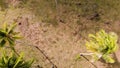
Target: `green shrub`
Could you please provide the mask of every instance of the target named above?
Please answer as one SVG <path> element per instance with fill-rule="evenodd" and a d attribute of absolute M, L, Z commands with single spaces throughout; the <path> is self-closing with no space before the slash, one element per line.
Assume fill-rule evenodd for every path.
<path fill-rule="evenodd" d="M 9 25 L 6 23 L 5 22 L 2 28 L 0 28 L 0 46 L 2 53 L 3 51 L 2 55 L 3 55 L 0 59 L 0 68 L 30 68 L 33 62 L 33 60 L 27 61 L 23 60 L 23 54 L 21 54 L 19 55 L 15 49 L 14 47 L 15 43 L 16 40 L 21 38 L 21 36 L 19 36 L 19 32 L 15 32 L 14 30 L 17 24 L 15 23 L 11 24 L 13 25 Z M 9 45 L 12 51 L 11 55 L 7 56 L 7 53 L 4 51 L 7 49 L 4 49 L 5 45 Z"/>
<path fill-rule="evenodd" d="M 93 53 L 92 55 L 93 59 L 93 61 L 95 61 L 101 58 L 103 59 L 108 63 L 114 63 L 115 62 L 114 59 L 111 58 L 110 55 L 111 54 L 115 52 L 118 48 L 117 42 L 118 38 L 116 34 L 114 32 L 108 33 L 107 34 L 104 30 L 100 30 L 99 32 L 94 35 L 95 34 L 89 34 L 90 39 L 88 39 L 90 40 L 86 42 L 86 46 L 89 51 Z"/>
<path fill-rule="evenodd" d="M 15 32 L 14 30 L 17 24 L 15 23 L 14 23 L 11 25 L 10 26 L 6 23 L 5 22 L 2 28 L 0 28 L 0 47 L 4 47 L 5 45 L 5 44 L 9 43 L 10 47 L 14 47 L 12 46 L 16 44 L 15 43 L 16 39 L 20 39 L 22 37 L 19 36 L 19 32 Z"/>
<path fill-rule="evenodd" d="M 24 61 L 23 58 L 23 54 L 21 52 L 20 56 L 16 56 L 13 51 L 8 57 L 4 51 L 2 58 L 1 56 L 0 61 L 0 68 L 30 68 L 32 63 L 33 63 L 33 60 L 28 61 Z"/>

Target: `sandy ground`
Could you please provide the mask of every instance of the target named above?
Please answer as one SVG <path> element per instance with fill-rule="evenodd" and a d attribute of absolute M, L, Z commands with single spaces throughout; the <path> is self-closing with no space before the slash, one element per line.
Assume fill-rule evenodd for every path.
<path fill-rule="evenodd" d="M 43 23 L 41 20 L 35 19 L 35 16 L 30 12 L 26 10 L 27 11 L 23 11 L 20 9 L 11 9 L 13 10 L 9 10 L 6 17 L 5 18 L 5 22 L 10 22 L 10 23 L 18 17 L 21 10 L 21 13 L 24 13 L 20 15 L 22 17 L 17 20 L 18 26 L 18 28 L 24 38 L 25 39 L 20 41 L 24 41 L 27 40 L 27 43 L 25 44 L 22 43 L 15 47 L 18 51 L 24 51 L 26 56 L 28 56 L 25 58 L 30 58 L 32 57 L 36 59 L 34 65 L 40 65 L 44 68 L 51 68 L 52 65 L 49 62 L 38 50 L 33 47 L 29 46 L 29 44 L 37 46 L 43 51 L 58 68 L 94 68 L 93 65 L 92 65 L 83 58 L 81 58 L 78 60 L 76 60 L 76 56 L 82 53 L 86 52 L 85 44 L 85 40 L 87 40 L 87 37 L 89 33 L 94 33 L 100 29 L 104 29 L 107 31 L 113 31 L 120 35 L 119 26 L 120 26 L 120 22 L 118 21 L 114 22 L 116 23 L 109 21 L 111 22 L 100 23 L 102 22 L 93 22 L 89 20 L 82 18 L 81 19 L 81 24 L 78 25 L 76 22 L 77 18 L 73 16 L 73 17 L 71 16 L 69 21 L 66 22 L 68 23 L 64 23 L 58 22 L 58 25 L 54 26 L 51 24 L 47 23 Z M 94 63 L 98 68 L 116 68 L 111 65 L 98 61 Z M 119 60 L 119 49 L 117 53 L 116 51 L 116 55 Z M 0 13 L 2 14 L 0 16 L 4 18 L 3 14 L 5 13 Z M 86 57 L 90 58 L 89 56 Z M 118 68 L 120 67 L 115 67 Z M 2 21 L 2 18 L 1 19 Z"/>
<path fill-rule="evenodd" d="M 25 39 L 29 41 L 28 43 L 31 42 L 35 45 L 36 45 L 50 58 L 52 62 L 56 64 L 58 68 L 95 68 L 92 65 L 83 58 L 80 58 L 82 59 L 76 61 L 76 56 L 80 54 L 81 53 L 82 53 L 86 52 L 85 43 L 86 37 L 87 39 L 86 35 L 90 32 L 92 32 L 92 33 L 96 31 L 97 30 L 93 28 L 95 27 L 89 27 L 92 26 L 96 26 L 91 24 L 93 23 L 89 23 L 89 25 L 85 23 L 85 25 L 78 25 L 73 23 L 69 24 L 71 23 L 65 23 L 67 24 L 59 23 L 60 24 L 55 27 L 53 25 L 49 24 L 47 24 L 39 22 L 32 24 L 30 24 L 28 25 L 29 22 L 24 19 L 22 20 L 25 20 L 21 22 L 21 26 L 20 24 L 19 27 L 22 33 L 25 38 Z M 108 67 L 107 64 L 103 63 L 102 63 L 98 61 L 94 64 L 98 66 L 98 68 L 104 68 Z M 45 65 L 42 67 L 49 68 L 47 64 L 50 62 L 43 61 Z M 85 29 L 83 28 L 87 27 L 87 29 Z M 89 29 L 89 31 L 86 30 Z"/>

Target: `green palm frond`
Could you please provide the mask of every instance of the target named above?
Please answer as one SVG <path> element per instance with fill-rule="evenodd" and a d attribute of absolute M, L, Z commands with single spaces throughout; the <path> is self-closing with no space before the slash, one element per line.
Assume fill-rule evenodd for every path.
<path fill-rule="evenodd" d="M 89 51 L 95 54 L 93 54 L 93 59 L 97 58 L 97 60 L 101 58 L 103 58 L 106 62 L 110 63 L 114 63 L 114 60 L 108 55 L 114 53 L 118 48 L 117 42 L 118 38 L 116 34 L 114 32 L 108 33 L 107 33 L 103 30 L 101 30 L 95 34 L 89 34 L 89 39 L 90 37 L 89 41 L 86 42 L 86 46 Z"/>
<path fill-rule="evenodd" d="M 2 28 L 0 28 L 0 47 L 4 47 L 6 45 L 10 45 L 11 49 L 12 49 L 12 53 L 8 56 L 6 53 L 4 48 L 1 49 L 2 52 L 3 50 L 2 57 L 0 59 L 0 68 L 30 68 L 34 60 L 27 61 L 23 60 L 23 53 L 22 53 L 19 55 L 16 51 L 14 47 L 15 43 L 15 42 L 17 39 L 21 39 L 22 38 L 19 34 L 19 32 L 15 32 L 15 30 L 14 30 L 17 24 L 15 23 L 11 23 L 13 24 L 9 25 L 6 23 L 4 23 Z"/>
<path fill-rule="evenodd" d="M 2 47 L 6 45 L 6 43 L 8 43 L 12 46 L 15 45 L 15 41 L 16 39 L 20 39 L 21 37 L 19 34 L 19 32 L 15 32 L 14 30 L 17 24 L 15 23 L 11 23 L 13 24 L 9 25 L 6 23 L 4 23 L 2 28 L 0 28 L 0 47 Z"/>
<path fill-rule="evenodd" d="M 33 59 L 28 61 L 24 61 L 23 58 L 23 53 L 20 54 L 20 56 L 16 56 L 13 51 L 9 56 L 5 54 L 7 53 L 4 52 L 2 57 L 0 59 L 0 68 L 30 68 L 34 60 Z"/>

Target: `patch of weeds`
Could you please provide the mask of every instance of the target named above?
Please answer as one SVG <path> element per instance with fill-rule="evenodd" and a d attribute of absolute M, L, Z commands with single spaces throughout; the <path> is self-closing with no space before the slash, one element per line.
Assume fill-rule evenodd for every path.
<path fill-rule="evenodd" d="M 75 61 L 81 60 L 81 56 L 80 55 L 76 55 L 75 57 Z"/>

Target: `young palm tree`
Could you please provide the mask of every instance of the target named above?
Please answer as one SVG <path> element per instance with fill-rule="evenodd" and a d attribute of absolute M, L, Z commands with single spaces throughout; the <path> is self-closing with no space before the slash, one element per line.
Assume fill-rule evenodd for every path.
<path fill-rule="evenodd" d="M 2 28 L 0 28 L 0 48 L 3 48 L 1 49 L 3 53 L 1 54 L 3 55 L 0 59 L 0 68 L 30 68 L 33 62 L 33 60 L 27 61 L 23 60 L 23 54 L 21 54 L 19 55 L 14 48 L 15 44 L 15 42 L 16 40 L 21 38 L 21 35 L 20 37 L 19 32 L 15 32 L 14 30 L 17 24 L 16 23 L 12 23 L 12 25 L 9 25 L 6 23 L 5 22 Z M 7 56 L 5 51 L 7 50 L 2 47 L 6 47 L 4 46 L 9 45 L 12 50 L 12 53 L 8 56 Z"/>
<path fill-rule="evenodd" d="M 5 54 L 7 53 L 4 51 L 1 58 L 0 59 L 0 68 L 30 68 L 34 60 L 31 60 L 27 61 L 23 60 L 23 53 L 20 54 L 20 56 L 16 56 L 14 52 L 12 52 L 9 56 Z"/>
<path fill-rule="evenodd" d="M 4 47 L 6 45 L 10 45 L 10 46 L 13 50 L 13 47 L 15 44 L 16 39 L 20 39 L 22 37 L 19 36 L 19 32 L 15 32 L 14 30 L 17 24 L 16 23 L 12 23 L 12 25 L 9 25 L 6 23 L 5 22 L 2 28 L 0 28 L 0 47 Z"/>
<path fill-rule="evenodd" d="M 117 42 L 118 38 L 116 34 L 114 32 L 108 33 L 107 33 L 103 30 L 100 31 L 94 35 L 95 34 L 89 34 L 90 39 L 88 39 L 90 40 L 86 42 L 86 46 L 88 50 L 92 53 L 93 61 L 99 60 L 100 58 L 104 59 L 107 63 L 113 63 L 116 61 L 110 57 L 110 54 L 114 53 L 118 48 L 118 46 Z"/>

